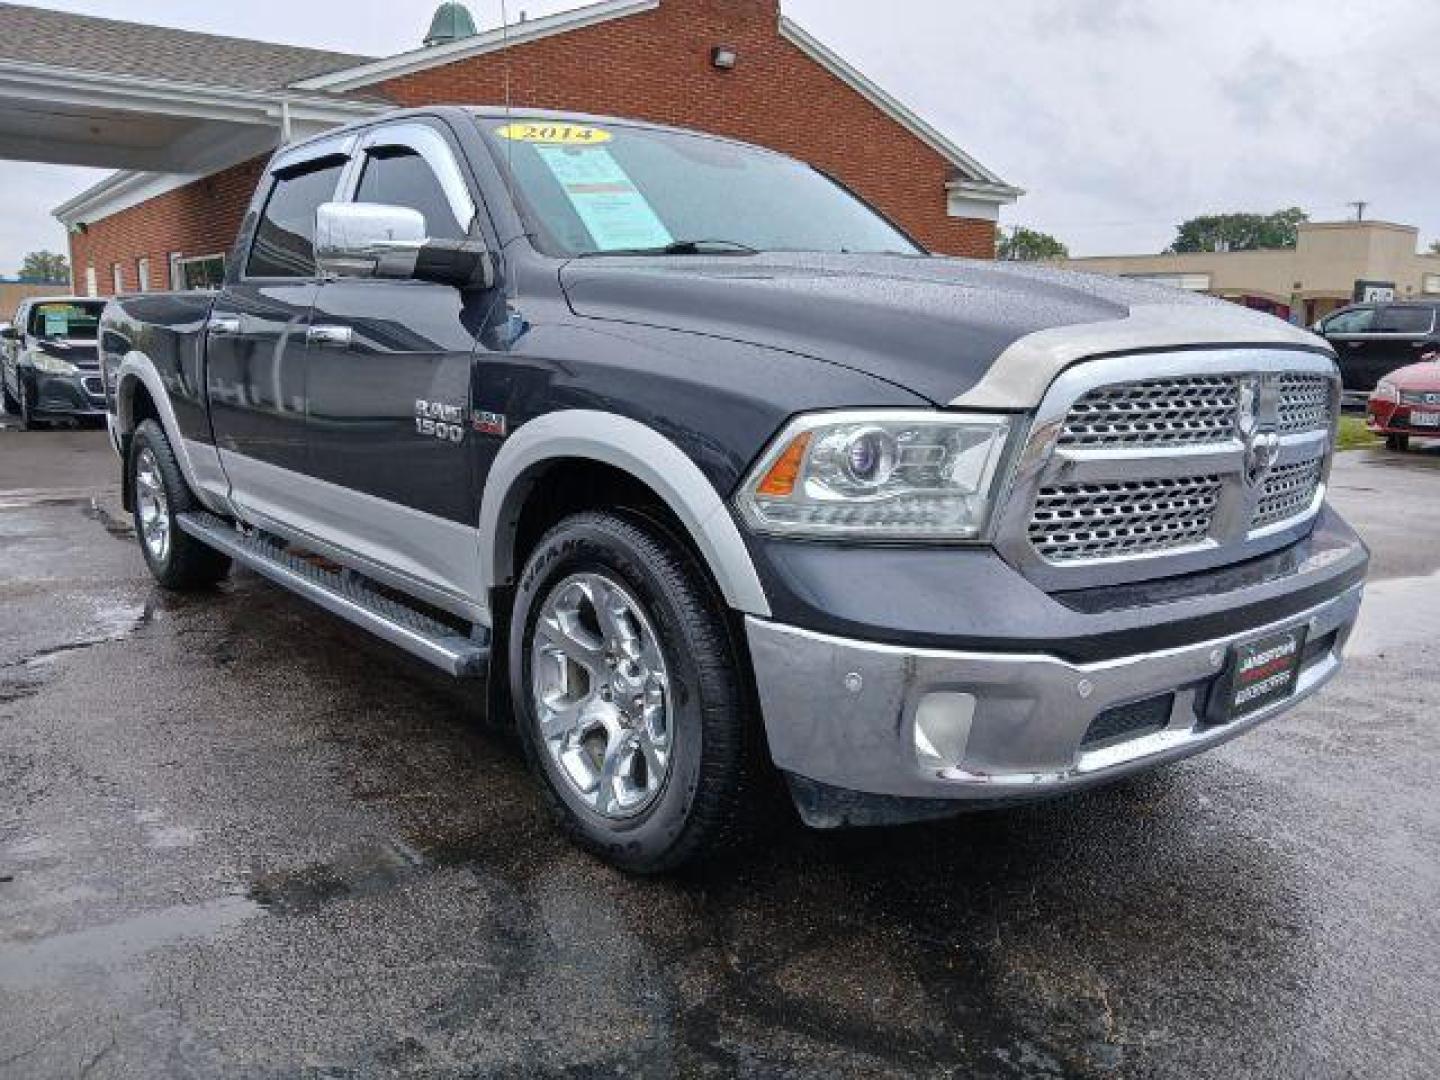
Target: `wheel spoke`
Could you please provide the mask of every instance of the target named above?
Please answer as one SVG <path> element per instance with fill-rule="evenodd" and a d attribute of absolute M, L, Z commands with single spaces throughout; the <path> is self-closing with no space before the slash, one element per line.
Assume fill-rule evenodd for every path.
<path fill-rule="evenodd" d="M 541 731 L 547 740 L 559 739 L 583 729 L 586 707 L 589 702 L 589 697 L 576 701 L 567 701 L 563 699 L 554 699 L 546 702 L 541 719 Z"/>
<path fill-rule="evenodd" d="M 588 589 L 596 613 L 597 621 L 605 638 L 606 645 L 620 655 L 631 657 L 631 645 L 634 640 L 634 634 L 629 618 L 629 608 L 622 594 L 607 582 L 597 579 Z"/>
<path fill-rule="evenodd" d="M 559 616 L 549 616 L 541 620 L 536 629 L 536 635 L 543 647 L 572 661 L 593 675 L 598 675 L 603 665 L 603 651 L 600 645 L 579 637 L 575 628 L 566 626 Z"/>
<path fill-rule="evenodd" d="M 654 791 L 666 774 L 668 760 L 656 745 L 649 731 L 642 728 L 636 732 L 639 743 L 639 752 L 646 762 L 646 791 Z"/>
<path fill-rule="evenodd" d="M 612 735 L 607 743 L 596 789 L 597 809 L 602 814 L 612 814 L 619 799 L 618 789 L 624 766 L 631 756 L 628 736 L 618 733 Z"/>

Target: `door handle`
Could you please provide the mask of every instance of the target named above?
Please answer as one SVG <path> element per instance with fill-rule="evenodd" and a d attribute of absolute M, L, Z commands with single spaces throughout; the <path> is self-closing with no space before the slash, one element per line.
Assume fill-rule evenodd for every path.
<path fill-rule="evenodd" d="M 312 325 L 307 331 L 306 339 L 309 344 L 326 347 L 349 347 L 353 339 L 353 329 L 347 326 L 327 325 Z"/>
<path fill-rule="evenodd" d="M 208 321 L 207 326 L 208 332 L 213 335 L 238 335 L 241 331 L 241 321 L 239 317 L 211 317 Z"/>

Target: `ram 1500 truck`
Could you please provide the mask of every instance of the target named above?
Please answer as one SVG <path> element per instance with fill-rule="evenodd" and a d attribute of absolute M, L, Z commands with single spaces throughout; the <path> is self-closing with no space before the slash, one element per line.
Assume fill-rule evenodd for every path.
<path fill-rule="evenodd" d="M 724 139 L 619 119 L 453 107 L 398 113 L 282 149 L 265 172 L 217 293 L 132 295 L 106 308 L 101 340 L 112 431 L 145 560 L 165 588 L 207 587 L 237 561 L 463 679 L 514 723 L 557 819 L 581 844 L 636 872 L 669 869 L 729 841 L 759 808 L 766 779 L 783 776 L 801 816 L 817 828 L 934 818 L 968 806 L 1067 792 L 1209 749 L 1287 710 L 1335 675 L 1360 603 L 1368 552 L 1325 501 L 1341 386 L 1325 342 L 1266 315 L 1142 283 L 930 256 L 885 218 L 822 173 L 779 154 Z"/>

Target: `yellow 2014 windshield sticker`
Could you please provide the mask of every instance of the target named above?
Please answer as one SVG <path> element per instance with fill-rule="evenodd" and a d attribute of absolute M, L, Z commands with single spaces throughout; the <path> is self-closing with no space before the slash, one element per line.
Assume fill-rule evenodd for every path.
<path fill-rule="evenodd" d="M 573 146 L 592 146 L 611 142 L 614 134 L 604 129 L 579 124 L 559 122 L 527 121 L 507 124 L 496 131 L 499 137 L 513 141 L 539 144 Z"/>

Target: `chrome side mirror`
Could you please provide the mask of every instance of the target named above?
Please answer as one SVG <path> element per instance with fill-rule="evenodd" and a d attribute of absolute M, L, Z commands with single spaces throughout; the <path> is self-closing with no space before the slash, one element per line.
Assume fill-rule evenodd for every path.
<path fill-rule="evenodd" d="M 421 280 L 463 288 L 491 288 L 495 283 L 494 264 L 490 253 L 481 240 L 445 241 L 428 239 L 424 215 L 410 208 L 368 203 L 325 203 L 317 209 L 315 244 L 316 262 L 322 275 L 344 278 L 374 278 L 394 280 Z"/>
<path fill-rule="evenodd" d="M 426 240 L 426 223 L 421 212 L 402 207 L 359 203 L 326 203 L 317 208 L 314 252 L 320 272 L 326 276 L 405 279 L 412 277 L 416 259 Z"/>

